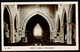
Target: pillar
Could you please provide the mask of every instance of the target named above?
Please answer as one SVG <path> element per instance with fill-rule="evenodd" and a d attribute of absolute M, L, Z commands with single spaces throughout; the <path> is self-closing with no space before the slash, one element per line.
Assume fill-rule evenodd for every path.
<path fill-rule="evenodd" d="M 57 30 L 56 27 L 53 33 L 54 42 L 57 42 Z"/>
<path fill-rule="evenodd" d="M 60 37 L 59 40 L 60 38 L 60 43 L 64 43 L 64 29 L 62 25 L 60 28 Z"/>
<path fill-rule="evenodd" d="M 24 37 L 25 41 L 26 44 L 28 41 L 27 37 L 28 38 L 29 37 L 25 36 L 25 30 L 23 28 L 22 32 L 22 36 L 20 37 Z"/>
<path fill-rule="evenodd" d="M 51 30 L 50 33 L 50 39 L 54 39 L 54 33 L 53 35 L 54 31 L 55 30 Z"/>
<path fill-rule="evenodd" d="M 72 25 L 73 24 L 69 23 L 67 25 L 67 44 L 72 44 Z"/>
<path fill-rule="evenodd" d="M 13 34 L 14 29 L 13 26 L 14 28 L 13 23 L 11 20 L 10 31 L 11 29 L 10 36 L 11 43 L 14 43 L 14 32 Z"/>

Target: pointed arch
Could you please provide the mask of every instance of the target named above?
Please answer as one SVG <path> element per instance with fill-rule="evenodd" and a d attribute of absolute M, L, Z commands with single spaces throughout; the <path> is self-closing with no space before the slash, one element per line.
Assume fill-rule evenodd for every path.
<path fill-rule="evenodd" d="M 25 38 L 27 35 L 28 41 L 28 42 L 32 42 L 30 41 L 34 40 L 37 41 L 35 39 L 39 40 L 40 39 L 43 41 L 41 42 L 45 42 L 49 41 L 50 39 L 50 28 L 48 23 L 46 19 L 42 16 L 38 14 L 37 14 L 33 16 L 28 20 L 28 22 L 26 24 L 25 34 Z M 34 29 L 37 23 L 38 24 L 39 24 L 42 30 L 41 35 L 42 36 L 36 36 L 39 38 L 37 39 L 35 35 L 34 37 Z M 39 32 L 39 31 L 38 30 L 38 32 Z M 47 44 L 48 43 L 46 43 L 46 44 Z"/>
<path fill-rule="evenodd" d="M 70 29 L 71 33 L 70 33 L 72 37 L 71 42 L 72 40 L 72 44 L 75 44 L 76 40 L 76 20 L 75 16 L 76 18 L 75 11 L 75 4 L 73 4 L 70 6 L 69 17 L 69 23 L 71 23 L 71 29 L 70 27 L 71 31 Z"/>
<path fill-rule="evenodd" d="M 66 38 L 67 32 L 67 20 L 66 11 L 64 14 L 64 24 L 63 22 L 64 30 L 64 43 L 66 41 L 65 36 Z"/>
<path fill-rule="evenodd" d="M 64 8 L 62 13 L 61 20 L 61 25 L 62 31 L 61 29 L 64 39 L 63 37 L 63 42 L 66 42 L 66 38 L 67 32 L 67 17 L 66 10 Z"/>
<path fill-rule="evenodd" d="M 51 31 L 53 27 L 53 23 L 49 16 L 44 14 L 43 12 L 39 11 L 34 11 L 32 12 L 26 16 L 22 23 L 22 29 L 25 29 L 26 25 L 26 24 L 31 17 L 37 14 L 38 14 L 44 17 L 48 22 L 50 29 Z"/>
<path fill-rule="evenodd" d="M 6 43 L 11 43 L 13 38 L 12 36 L 13 35 L 13 25 L 12 25 L 13 24 L 13 19 L 12 18 L 11 12 L 9 6 L 5 6 L 3 10 L 3 18 L 5 23 L 5 20 L 7 20 L 9 24 L 8 24 L 9 27 L 8 27 L 9 29 L 8 30 L 9 30 L 9 40 L 8 40 L 9 42 Z M 8 17 L 8 20 L 7 20 Z M 7 12 L 7 13 L 6 13 Z M 7 16 L 8 15 L 8 16 Z M 9 20 L 9 21 L 8 20 Z M 4 27 L 5 27 L 5 26 Z M 4 33 L 5 33 L 5 32 Z"/>

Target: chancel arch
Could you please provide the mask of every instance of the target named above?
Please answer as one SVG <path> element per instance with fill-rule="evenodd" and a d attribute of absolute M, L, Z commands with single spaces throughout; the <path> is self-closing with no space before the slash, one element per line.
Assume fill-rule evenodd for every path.
<path fill-rule="evenodd" d="M 41 43 L 43 45 L 48 44 L 50 40 L 50 28 L 48 23 L 46 19 L 42 16 L 38 14 L 35 15 L 30 18 L 26 24 L 25 33 L 25 37 L 29 38 L 28 39 L 28 42 L 35 43 Z M 36 32 L 36 30 L 37 30 L 37 31 Z"/>
<path fill-rule="evenodd" d="M 53 23 L 49 16 L 43 13 L 44 12 L 37 11 L 33 11 L 35 12 L 32 12 L 28 15 L 27 15 L 23 21 L 22 27 L 24 30 L 25 25 L 31 17 L 37 14 L 41 15 L 42 16 L 48 21 L 50 28 L 51 31 L 53 27 Z"/>
<path fill-rule="evenodd" d="M 53 23 L 49 16 L 43 13 L 44 12 L 37 11 L 33 11 L 35 12 L 32 12 L 28 15 L 26 16 L 22 23 L 23 23 L 22 26 L 23 33 L 25 36 L 25 32 L 26 24 L 31 17 L 37 14 L 41 15 L 42 16 L 46 19 L 48 23 L 50 28 L 50 33 L 53 28 Z"/>

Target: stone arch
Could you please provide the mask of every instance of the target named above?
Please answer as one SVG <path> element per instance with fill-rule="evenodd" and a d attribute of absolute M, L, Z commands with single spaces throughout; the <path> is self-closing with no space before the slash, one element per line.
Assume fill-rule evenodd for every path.
<path fill-rule="evenodd" d="M 72 19 L 73 17 L 72 16 L 74 15 L 72 15 L 75 11 L 75 4 L 71 4 L 73 5 L 70 5 L 69 12 L 69 23 L 72 23 Z M 75 18 L 75 20 L 76 20 L 76 19 Z M 74 23 L 75 23 L 75 22 L 74 21 Z"/>
<path fill-rule="evenodd" d="M 57 23 L 57 32 L 60 32 L 60 18 L 58 14 Z"/>
<path fill-rule="evenodd" d="M 64 42 L 66 42 L 66 38 L 67 32 L 67 16 L 65 11 L 64 16 L 64 22 L 63 20 L 64 24 L 63 22 L 64 30 Z"/>
<path fill-rule="evenodd" d="M 40 11 L 33 11 L 33 12 L 26 16 L 22 23 L 24 23 L 22 25 L 23 33 L 24 33 L 26 26 L 26 24 L 31 17 L 37 14 L 38 14 L 42 16 L 46 19 L 48 23 L 50 28 L 50 33 L 53 28 L 53 23 L 49 16 Z"/>
<path fill-rule="evenodd" d="M 23 28 L 31 17 L 37 14 L 41 15 L 42 16 L 47 20 L 50 27 L 50 29 L 51 31 L 53 27 L 53 23 L 49 16 L 44 14 L 44 13 L 39 11 L 35 11 L 33 12 L 28 15 L 27 15 L 23 21 L 23 23 L 22 28 Z"/>
<path fill-rule="evenodd" d="M 64 8 L 62 13 L 61 20 L 61 26 L 63 26 L 64 22 L 64 17 L 66 14 L 66 22 L 68 18 L 67 19 L 67 14 L 65 9 Z"/>
<path fill-rule="evenodd" d="M 9 40 L 10 40 L 9 43 L 12 43 L 13 38 L 12 34 L 13 36 L 13 21 L 11 13 L 9 6 L 4 6 L 3 11 L 3 19 L 4 17 L 4 12 L 6 11 L 4 11 L 6 8 L 9 14 L 10 24 L 10 29 Z"/>
<path fill-rule="evenodd" d="M 76 25 L 75 12 L 75 4 L 71 4 L 73 5 L 70 5 L 69 14 L 69 23 L 68 21 L 70 30 L 71 42 L 73 44 L 75 44 L 76 40 Z"/>
<path fill-rule="evenodd" d="M 34 39 L 36 43 L 36 38 L 38 41 L 40 39 L 41 39 L 43 43 L 45 40 L 45 42 L 50 40 L 50 30 L 49 25 L 46 19 L 40 15 L 39 14 L 35 14 L 37 15 L 32 16 L 28 21 L 26 25 L 25 33 L 25 37 L 29 38 L 28 39 L 28 42 L 33 42 Z M 42 30 L 40 38 L 39 36 L 38 39 L 37 38 L 36 36 L 35 38 L 34 30 L 37 24 L 40 25 L 40 26 Z M 38 25 L 38 27 L 39 27 L 39 26 Z M 39 32 L 39 31 L 38 30 L 38 32 Z"/>
<path fill-rule="evenodd" d="M 56 36 L 59 37 L 60 37 L 60 24 L 61 26 L 60 22 L 61 24 L 60 20 L 60 16 L 58 14 L 57 18 L 56 22 L 57 20 L 56 25 L 57 29 L 56 27 L 57 32 L 56 30 L 57 33 Z M 56 41 L 59 42 L 59 40 Z"/>
<path fill-rule="evenodd" d="M 62 40 L 63 44 L 66 39 L 67 31 L 67 21 L 68 17 L 67 19 L 67 14 L 65 9 L 64 8 L 62 14 L 61 18 L 61 22 L 60 25 L 61 23 L 60 27 L 61 27 L 60 31 L 62 35 L 61 36 L 65 38 L 62 38 Z M 66 35 L 64 32 L 64 28 L 66 25 Z M 66 20 L 66 23 L 64 25 L 64 21 Z"/>
<path fill-rule="evenodd" d="M 72 17 L 73 9 L 73 5 L 70 5 L 69 10 L 69 14 L 68 12 L 69 16 L 69 23 L 73 22 L 72 21 Z"/>

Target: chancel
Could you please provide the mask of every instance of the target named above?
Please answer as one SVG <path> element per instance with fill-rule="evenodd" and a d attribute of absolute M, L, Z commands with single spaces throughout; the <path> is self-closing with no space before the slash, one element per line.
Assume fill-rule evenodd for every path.
<path fill-rule="evenodd" d="M 34 36 L 42 36 L 42 30 L 39 24 L 38 22 L 34 28 L 34 30 L 33 33 L 34 31 Z"/>

